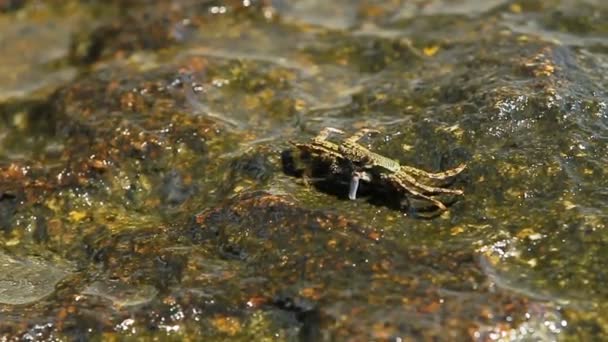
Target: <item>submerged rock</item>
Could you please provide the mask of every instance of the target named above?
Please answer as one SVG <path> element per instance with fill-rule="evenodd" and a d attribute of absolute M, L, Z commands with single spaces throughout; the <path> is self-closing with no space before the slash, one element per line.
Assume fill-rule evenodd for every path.
<path fill-rule="evenodd" d="M 49 262 L 35 257 L 28 257 L 18 258 L 0 251 L 0 304 L 17 305 L 32 304 L 54 293 L 57 284 L 71 274 L 69 269 L 56 266 Z"/>
<path fill-rule="evenodd" d="M 133 286 L 115 281 L 96 281 L 83 290 L 82 294 L 104 298 L 110 301 L 114 305 L 120 308 L 141 305 L 148 303 L 158 295 L 158 289 L 148 285 Z"/>

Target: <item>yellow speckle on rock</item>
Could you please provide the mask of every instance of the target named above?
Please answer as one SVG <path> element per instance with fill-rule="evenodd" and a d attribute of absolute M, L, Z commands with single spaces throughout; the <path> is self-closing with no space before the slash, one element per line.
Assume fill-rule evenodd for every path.
<path fill-rule="evenodd" d="M 516 236 L 521 239 L 522 239 L 533 233 L 533 230 L 530 228 L 525 228 L 518 232 Z"/>
<path fill-rule="evenodd" d="M 423 48 L 423 54 L 429 57 L 436 55 L 440 48 L 440 46 L 438 45 L 432 45 Z"/>
<path fill-rule="evenodd" d="M 379 93 L 375 95 L 375 99 L 379 101 L 382 101 L 387 99 L 388 98 L 387 94 L 381 93 Z"/>
<path fill-rule="evenodd" d="M 545 76 L 549 76 L 554 73 L 555 69 L 555 66 L 551 64 L 544 64 L 542 68 L 542 71 Z"/>
<path fill-rule="evenodd" d="M 464 130 L 457 124 L 454 125 L 440 128 L 437 130 L 439 130 L 451 133 L 457 138 L 461 138 L 464 133 Z"/>
<path fill-rule="evenodd" d="M 15 238 L 8 240 L 4 243 L 4 245 L 9 247 L 11 246 L 15 246 L 17 245 L 22 241 L 18 238 Z"/>
<path fill-rule="evenodd" d="M 577 207 L 577 205 L 568 200 L 564 200 L 563 203 L 565 207 L 566 210 L 569 210 Z"/>
<path fill-rule="evenodd" d="M 228 335 L 233 336 L 237 334 L 241 331 L 241 324 L 239 320 L 235 317 L 221 316 L 215 316 L 211 321 L 212 325 L 219 331 Z"/>
<path fill-rule="evenodd" d="M 139 184 L 143 191 L 150 191 L 152 187 L 152 183 L 149 178 L 145 175 L 140 175 L 139 178 Z"/>
<path fill-rule="evenodd" d="M 306 102 L 302 99 L 296 99 L 294 103 L 294 106 L 295 110 L 300 111 L 304 110 L 306 107 Z"/>
<path fill-rule="evenodd" d="M 516 3 L 512 3 L 509 7 L 509 10 L 514 13 L 516 13 L 518 14 L 522 12 L 522 6 L 520 4 Z"/>
<path fill-rule="evenodd" d="M 80 211 L 70 211 L 68 215 L 69 220 L 72 222 L 79 222 L 83 220 L 87 215 L 86 212 Z"/>
<path fill-rule="evenodd" d="M 556 175 L 560 170 L 561 172 L 561 167 L 558 165 L 549 165 L 546 169 L 547 173 L 550 175 Z"/>
<path fill-rule="evenodd" d="M 13 125 L 18 129 L 22 131 L 26 130 L 27 128 L 28 123 L 27 118 L 27 114 L 24 112 L 17 112 L 13 117 Z"/>
<path fill-rule="evenodd" d="M 117 341 L 117 337 L 112 333 L 103 333 L 102 336 L 103 336 L 103 340 L 109 342 L 113 342 Z"/>
<path fill-rule="evenodd" d="M 58 212 L 60 209 L 60 203 L 54 198 L 52 198 L 46 201 L 46 206 L 50 209 L 55 212 Z"/>
<path fill-rule="evenodd" d="M 245 108 L 249 110 L 255 109 L 256 108 L 260 106 L 261 99 L 256 94 L 254 95 L 247 95 L 245 98 Z"/>
<path fill-rule="evenodd" d="M 532 228 L 525 228 L 518 232 L 516 236 L 520 239 L 523 239 L 528 238 L 532 240 L 536 240 L 541 238 L 542 237 L 539 233 L 535 232 Z"/>
<path fill-rule="evenodd" d="M 313 287 L 308 287 L 300 290 L 299 293 L 303 297 L 315 300 L 317 300 L 321 298 L 321 292 L 319 288 Z"/>
<path fill-rule="evenodd" d="M 453 227 L 450 232 L 452 236 L 458 235 L 464 232 L 464 228 L 461 226 L 455 226 L 457 227 Z"/>
<path fill-rule="evenodd" d="M 523 197 L 523 193 L 520 190 L 511 188 L 504 192 L 506 195 L 512 198 L 521 198 Z"/>

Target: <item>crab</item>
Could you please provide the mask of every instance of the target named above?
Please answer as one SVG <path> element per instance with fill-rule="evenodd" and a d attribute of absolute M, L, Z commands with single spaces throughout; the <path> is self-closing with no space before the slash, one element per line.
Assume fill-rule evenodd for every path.
<path fill-rule="evenodd" d="M 446 182 L 461 173 L 467 166 L 463 163 L 452 169 L 437 173 L 432 173 L 407 165 L 401 165 L 398 160 L 392 159 L 371 151 L 358 143 L 364 136 L 371 133 L 379 133 L 379 131 L 371 129 L 361 129 L 340 143 L 335 143 L 327 139 L 332 133 L 345 134 L 342 130 L 330 127 L 326 127 L 307 143 L 291 143 L 301 151 L 308 153 L 329 163 L 331 172 L 342 172 L 346 168 L 350 174 L 349 199 L 356 200 L 360 181 L 364 181 L 389 187 L 405 195 L 424 200 L 430 202 L 441 211 L 447 210 L 446 205 L 433 196 L 442 194 L 463 195 L 463 191 L 459 189 L 450 189 L 435 185 L 436 182 Z"/>

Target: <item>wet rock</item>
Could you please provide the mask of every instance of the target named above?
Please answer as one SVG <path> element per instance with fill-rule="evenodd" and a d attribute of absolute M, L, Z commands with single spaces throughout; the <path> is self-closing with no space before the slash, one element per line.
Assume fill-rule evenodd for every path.
<path fill-rule="evenodd" d="M 231 162 L 229 168 L 234 175 L 234 176 L 241 175 L 249 178 L 258 182 L 263 182 L 268 180 L 272 176 L 273 170 L 273 166 L 269 161 L 267 156 L 261 153 L 256 153 L 251 155 L 246 155 Z"/>
<path fill-rule="evenodd" d="M 158 256 L 155 260 L 156 269 L 150 276 L 155 283 L 157 288 L 163 290 L 167 290 L 171 285 L 178 284 L 181 282 L 188 260 L 187 256 L 175 254 L 164 254 Z"/>
<path fill-rule="evenodd" d="M 357 5 L 353 6 L 353 2 L 343 1 L 339 1 L 330 5 L 321 1 L 313 0 L 308 0 L 295 2 L 279 0 L 272 3 L 277 12 L 285 19 L 292 21 L 301 21 L 311 25 L 316 25 L 330 29 L 343 30 L 351 28 L 356 23 Z"/>
<path fill-rule="evenodd" d="M 249 152 L 235 158 L 230 161 L 226 167 L 227 171 L 223 178 L 223 181 L 219 189 L 221 197 L 231 196 L 230 194 L 242 192 L 246 189 L 252 191 L 259 189 L 264 188 L 274 174 L 275 170 L 275 166 L 271 161 L 267 152 L 261 151 L 249 151 Z"/>
<path fill-rule="evenodd" d="M 323 335 L 321 323 L 322 323 L 321 313 L 313 302 L 298 296 L 293 297 L 285 294 L 280 294 L 272 300 L 272 304 L 281 310 L 293 313 L 300 326 L 298 336 L 301 341 L 317 341 L 321 339 Z"/>
<path fill-rule="evenodd" d="M 25 99 L 29 101 L 49 93 L 55 88 L 74 78 L 76 70 L 64 66 L 57 68 L 51 65 L 61 64 L 61 60 L 68 54 L 69 34 L 83 17 L 81 13 L 66 17 L 55 11 L 56 7 L 61 7 L 60 3 L 43 3 L 20 0 L 0 0 L 0 29 L 2 33 L 1 42 L 5 51 L 0 58 L 0 101 L 8 101 Z M 32 93 L 39 93 L 32 97 Z M 8 11 L 16 13 L 4 13 Z"/>
<path fill-rule="evenodd" d="M 49 237 L 47 218 L 41 215 L 37 215 L 35 221 L 35 225 L 33 233 L 33 238 L 35 242 L 42 243 L 48 241 Z"/>
<path fill-rule="evenodd" d="M 165 205 L 172 206 L 177 206 L 181 204 L 189 198 L 196 190 L 190 185 L 184 184 L 184 180 L 178 171 L 172 170 L 165 175 L 159 190 L 161 200 Z"/>
<path fill-rule="evenodd" d="M 504 317 L 503 309 L 514 315 L 522 315 L 526 304 L 505 293 L 493 293 L 483 286 L 484 282 L 470 252 L 450 252 L 449 256 L 425 247 L 402 249 L 380 238 L 373 228 L 360 225 L 346 218 L 327 213 L 306 210 L 284 197 L 259 193 L 241 196 L 225 206 L 198 215 L 196 220 L 202 230 L 211 229 L 218 230 L 218 234 L 206 241 L 215 245 L 220 256 L 224 256 L 226 245 L 238 253 L 239 257 L 227 259 L 245 264 L 243 278 L 262 277 L 255 288 L 249 288 L 251 296 L 272 297 L 268 302 L 282 310 L 294 313 L 303 336 L 319 336 L 328 333 L 339 339 L 354 334 L 378 338 L 389 332 L 397 336 L 423 337 L 440 336 L 440 332 L 424 327 L 424 322 L 405 319 L 410 311 L 425 313 L 431 321 L 439 311 L 449 316 L 462 312 L 490 310 L 498 317 Z M 453 336 L 467 336 L 467 329 L 483 323 L 471 317 L 471 321 L 460 321 L 452 332 Z M 477 295 L 483 294 L 487 301 L 472 298 L 463 301 L 456 293 L 469 291 L 477 287 Z M 434 275 L 420 276 L 410 272 L 427 268 L 435 268 Z M 456 284 L 456 274 L 468 279 L 466 284 Z M 324 330 L 329 324 L 340 327 L 329 332 Z M 443 304 L 435 304 L 432 298 L 445 298 Z M 358 313 L 356 317 L 347 314 L 354 308 Z M 444 291 L 454 291 L 454 297 L 445 295 Z M 377 324 L 386 327 L 376 331 Z M 266 265 L 261 270 L 255 265 Z M 287 293 L 298 293 L 287 297 Z M 444 317 L 447 322 L 452 318 Z"/>
<path fill-rule="evenodd" d="M 147 285 L 131 285 L 122 283 L 119 281 L 114 281 L 109 280 L 105 281 L 96 281 L 82 291 L 82 295 L 97 296 L 109 300 L 115 307 L 122 308 L 143 305 L 154 299 L 158 293 L 158 291 L 155 287 Z"/>
<path fill-rule="evenodd" d="M 119 56 L 145 50 L 158 50 L 180 44 L 187 43 L 196 31 L 206 27 L 205 23 L 211 15 L 218 13 L 220 6 L 224 11 L 239 12 L 257 12 L 262 6 L 260 1 L 251 1 L 244 4 L 242 1 L 228 0 L 219 5 L 213 2 L 205 2 L 201 3 L 189 1 L 174 3 L 163 1 L 148 3 L 134 3 L 118 1 L 118 8 L 126 11 L 126 8 L 130 8 L 125 16 L 120 16 L 111 22 L 97 27 L 91 31 L 83 31 L 73 37 L 71 48 L 70 59 L 76 64 L 89 64 L 97 61 L 103 57 Z"/>
<path fill-rule="evenodd" d="M 26 2 L 25 0 L 0 0 L 0 12 L 7 12 L 16 10 L 22 7 Z"/>
<path fill-rule="evenodd" d="M 70 274 L 68 269 L 54 265 L 49 262 L 33 257 L 17 258 L 2 252 L 0 255 L 0 304 L 17 305 L 29 304 L 34 303 L 52 294 L 55 290 L 56 285 Z"/>
<path fill-rule="evenodd" d="M 7 193 L 3 193 L 0 197 L 0 229 L 6 233 L 8 233 L 12 230 L 13 226 L 13 216 L 15 215 L 17 208 L 17 200 L 15 196 Z"/>

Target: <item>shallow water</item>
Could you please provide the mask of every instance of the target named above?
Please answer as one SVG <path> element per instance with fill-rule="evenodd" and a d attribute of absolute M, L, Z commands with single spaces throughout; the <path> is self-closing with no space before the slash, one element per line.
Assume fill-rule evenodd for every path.
<path fill-rule="evenodd" d="M 60 6 L 29 2 L 0 14 L 0 167 L 0 332 L 6 340 L 34 339 L 131 338 L 234 340 L 392 340 L 404 339 L 477 340 L 600 340 L 608 337 L 605 240 L 608 221 L 608 54 L 608 6 L 601 1 L 262 1 L 185 1 L 67 3 Z M 446 198 L 450 210 L 437 217 L 425 219 L 410 197 L 410 207 L 397 209 L 386 200 L 384 191 L 364 183 L 358 200 L 348 201 L 348 180 L 322 175 L 307 181 L 285 170 L 285 155 L 298 155 L 289 142 L 306 142 L 326 126 L 353 133 L 364 126 L 382 131 L 361 140 L 368 148 L 402 163 L 438 173 L 466 161 L 467 169 L 448 187 L 465 191 L 463 198 Z"/>

